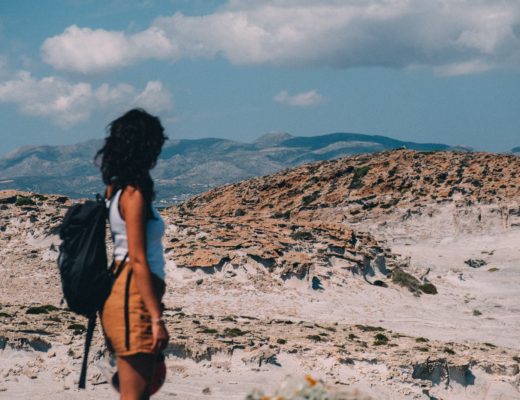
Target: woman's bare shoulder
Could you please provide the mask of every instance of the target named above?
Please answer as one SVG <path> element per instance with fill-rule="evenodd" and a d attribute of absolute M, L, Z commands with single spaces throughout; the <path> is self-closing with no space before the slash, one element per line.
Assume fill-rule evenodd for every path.
<path fill-rule="evenodd" d="M 134 214 L 135 213 L 141 214 L 145 212 L 145 202 L 144 197 L 141 190 L 137 187 L 132 185 L 127 185 L 124 189 L 121 195 L 120 200 L 120 208 L 122 219 L 126 220 L 125 216 L 129 210 Z"/>
<path fill-rule="evenodd" d="M 132 185 L 129 185 L 125 187 L 121 196 L 121 201 L 123 202 L 140 203 L 144 203 L 144 197 L 142 192 L 140 188 L 136 186 Z"/>

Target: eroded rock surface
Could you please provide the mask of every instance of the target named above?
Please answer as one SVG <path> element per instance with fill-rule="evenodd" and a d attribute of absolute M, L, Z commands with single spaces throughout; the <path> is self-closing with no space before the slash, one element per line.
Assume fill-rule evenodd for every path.
<path fill-rule="evenodd" d="M 345 387 L 362 383 L 373 397 L 384 392 L 386 399 L 423 398 L 466 399 L 485 389 L 495 397 L 520 398 L 519 345 L 516 333 L 520 327 L 517 307 L 511 299 L 518 298 L 519 256 L 515 251 L 520 226 L 519 183 L 520 159 L 511 156 L 474 153 L 424 153 L 402 150 L 314 163 L 278 173 L 216 188 L 176 206 L 160 210 L 168 225 L 164 242 L 167 264 L 168 290 L 164 300 L 167 307 L 166 317 L 172 336 L 167 364 L 174 377 L 169 390 L 188 400 L 209 393 L 215 398 L 225 398 L 218 376 L 227 376 L 234 383 L 238 375 L 245 386 L 248 377 L 275 376 L 296 370 L 302 373 L 318 371 L 326 382 Z M 15 379 L 37 380 L 49 373 L 70 390 L 79 367 L 85 321 L 60 306 L 61 292 L 56 263 L 59 241 L 56 231 L 67 208 L 77 201 L 60 196 L 6 191 L 0 193 L 0 357 L 5 357 L 1 367 L 7 391 L 13 394 Z M 197 385 L 201 369 L 215 378 L 211 387 Z M 100 334 L 96 335 L 94 361 L 106 354 Z M 480 268 L 468 268 L 464 260 L 484 260 Z M 102 383 L 100 373 L 91 367 L 91 380 Z M 15 351 L 28 355 L 21 362 L 8 355 Z M 237 386 L 233 390 L 243 396 L 252 389 Z M 456 387 L 465 387 L 464 396 Z"/>

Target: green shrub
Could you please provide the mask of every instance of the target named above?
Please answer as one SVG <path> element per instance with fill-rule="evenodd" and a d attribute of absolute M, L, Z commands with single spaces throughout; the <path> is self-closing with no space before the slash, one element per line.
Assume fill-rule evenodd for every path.
<path fill-rule="evenodd" d="M 312 193 L 312 194 L 304 196 L 301 199 L 301 204 L 304 206 L 306 206 L 314 201 L 319 197 L 320 191 L 316 191 Z"/>
<path fill-rule="evenodd" d="M 204 327 L 206 326 L 201 326 L 201 328 L 199 332 L 204 333 L 210 334 L 214 334 L 218 333 L 218 330 L 212 328 Z"/>
<path fill-rule="evenodd" d="M 364 332 L 378 332 L 385 331 L 385 329 L 381 327 L 372 326 L 368 325 L 355 325 L 358 329 Z"/>
<path fill-rule="evenodd" d="M 436 286 L 431 283 L 426 283 L 419 286 L 419 290 L 427 294 L 431 294 L 434 295 L 438 293 L 437 290 Z"/>
<path fill-rule="evenodd" d="M 374 336 L 375 342 L 374 340 L 374 345 L 378 346 L 380 345 L 384 345 L 388 344 L 389 340 L 388 337 L 381 333 L 379 333 Z"/>
<path fill-rule="evenodd" d="M 392 282 L 401 286 L 406 287 L 412 292 L 416 292 L 419 288 L 420 284 L 419 280 L 410 274 L 402 270 L 401 268 L 397 267 L 392 272 Z"/>
<path fill-rule="evenodd" d="M 238 328 L 225 328 L 224 331 L 224 336 L 233 337 L 237 337 L 245 335 L 245 334 L 249 332 L 245 331 L 243 331 Z"/>
<path fill-rule="evenodd" d="M 85 332 L 86 331 L 86 327 L 84 325 L 77 323 L 73 323 L 68 326 L 68 329 L 73 330 L 73 334 L 75 335 L 79 335 Z"/>
<path fill-rule="evenodd" d="M 20 332 L 29 334 L 40 335 L 52 335 L 52 333 L 43 329 L 22 329 L 18 331 Z M 21 322 L 20 325 L 22 325 Z"/>
<path fill-rule="evenodd" d="M 26 310 L 26 314 L 47 314 L 52 311 L 56 311 L 60 309 L 52 305 L 43 305 L 41 306 L 36 306 L 30 307 Z"/>
<path fill-rule="evenodd" d="M 33 198 L 22 196 L 17 196 L 17 198 L 15 204 L 17 206 L 28 206 L 35 205 L 35 202 L 31 199 Z"/>
<path fill-rule="evenodd" d="M 318 342 L 322 341 L 324 339 L 321 336 L 317 335 L 308 335 L 307 338 L 313 341 Z"/>
<path fill-rule="evenodd" d="M 363 185 L 362 179 L 367 175 L 371 168 L 370 166 L 366 165 L 365 166 L 359 167 L 354 169 L 352 180 L 349 187 L 351 189 L 356 189 L 362 187 Z"/>

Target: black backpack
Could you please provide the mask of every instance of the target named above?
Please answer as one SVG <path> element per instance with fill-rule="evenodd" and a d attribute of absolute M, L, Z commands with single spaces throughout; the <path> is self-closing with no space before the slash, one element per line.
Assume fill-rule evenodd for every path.
<path fill-rule="evenodd" d="M 88 355 L 96 321 L 97 312 L 101 310 L 110 293 L 115 278 L 112 274 L 114 263 L 107 269 L 106 230 L 106 222 L 108 214 L 105 199 L 98 194 L 95 201 L 91 200 L 74 205 L 68 210 L 64 217 L 59 230 L 59 236 L 62 241 L 59 248 L 58 262 L 64 298 L 70 310 L 88 318 L 88 325 L 86 335 L 84 354 L 79 383 L 79 388 L 85 388 L 86 372 L 88 361 Z"/>
<path fill-rule="evenodd" d="M 107 209 L 103 198 L 98 197 L 95 201 L 88 201 L 72 206 L 65 215 L 59 230 L 59 236 L 62 241 L 59 248 L 58 264 L 60 272 L 63 294 L 69 308 L 73 312 L 90 317 L 100 310 L 111 291 L 111 279 L 107 269 L 106 238 L 106 229 Z"/>

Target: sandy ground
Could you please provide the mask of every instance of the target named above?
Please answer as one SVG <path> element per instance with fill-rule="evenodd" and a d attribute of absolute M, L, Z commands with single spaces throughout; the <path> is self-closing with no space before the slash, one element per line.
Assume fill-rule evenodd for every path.
<path fill-rule="evenodd" d="M 323 282 L 324 291 L 311 290 L 309 281 L 293 278 L 286 282 L 274 282 L 269 290 L 261 291 L 252 283 L 250 277 L 258 272 L 259 265 L 246 265 L 233 271 L 233 277 L 225 269 L 210 275 L 200 270 L 193 272 L 177 268 L 173 262 L 168 263 L 168 291 L 165 301 L 168 307 L 185 313 L 217 316 L 244 315 L 266 320 L 280 318 L 318 323 L 365 324 L 380 326 L 402 334 L 458 343 L 487 343 L 511 349 L 520 356 L 520 228 L 515 226 L 503 227 L 499 220 L 489 220 L 488 229 L 455 227 L 449 210 L 439 210 L 435 217 L 420 215 L 402 224 L 373 221 L 365 227 L 380 238 L 385 239 L 392 250 L 409 258 L 410 269 L 418 276 L 424 276 L 438 288 L 439 294 L 416 297 L 405 289 L 395 287 L 383 288 L 369 285 L 359 277 L 336 278 Z M 243 399 L 255 386 L 271 394 L 287 374 L 300 375 L 309 373 L 328 382 L 352 389 L 358 388 L 375 399 L 511 400 L 520 399 L 520 375 L 516 372 L 500 374 L 477 367 L 471 370 L 474 377 L 473 384 L 465 386 L 452 381 L 447 388 L 443 382 L 425 390 L 420 380 L 413 384 L 395 381 L 383 362 L 358 361 L 340 366 L 333 364 L 329 354 L 319 354 L 312 358 L 280 352 L 277 365 L 267 364 L 260 366 L 244 361 L 244 354 L 239 350 L 230 355 L 216 354 L 211 359 L 198 362 L 186 357 L 172 355 L 167 359 L 168 379 L 157 399 Z M 6 349 L 0 352 L 0 369 L 26 368 L 26 373 L 4 376 L 0 384 L 0 399 L 84 399 L 117 398 L 116 393 L 103 380 L 81 392 L 74 389 L 80 360 L 67 357 L 67 345 L 55 345 L 52 353 Z M 483 259 L 487 264 L 479 268 L 471 268 L 463 262 L 468 259 Z M 338 276 L 342 266 L 338 263 L 329 267 L 332 276 Z M 31 368 L 44 365 L 46 371 L 31 377 Z M 196 283 L 202 277 L 204 284 Z"/>

